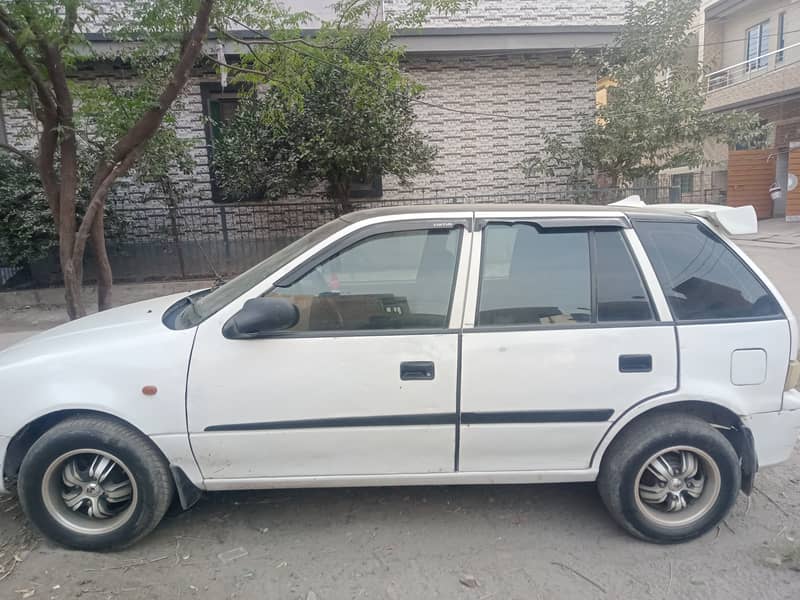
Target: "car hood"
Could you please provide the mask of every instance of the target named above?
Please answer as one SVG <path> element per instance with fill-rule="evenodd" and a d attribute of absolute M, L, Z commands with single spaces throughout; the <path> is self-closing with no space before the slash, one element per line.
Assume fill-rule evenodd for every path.
<path fill-rule="evenodd" d="M 0 368 L 16 361 L 35 358 L 40 359 L 49 355 L 78 351 L 91 344 L 115 344 L 126 339 L 139 338 L 155 333 L 159 330 L 169 331 L 162 322 L 163 313 L 174 303 L 187 296 L 186 292 L 135 303 L 93 314 L 64 324 L 27 338 L 0 352 Z"/>

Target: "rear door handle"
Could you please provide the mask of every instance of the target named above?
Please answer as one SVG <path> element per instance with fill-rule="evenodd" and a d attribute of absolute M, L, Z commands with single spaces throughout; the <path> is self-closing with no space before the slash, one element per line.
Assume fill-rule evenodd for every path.
<path fill-rule="evenodd" d="M 435 367 L 433 362 L 427 361 L 410 361 L 400 363 L 400 377 L 402 381 L 417 380 L 433 380 L 435 377 Z"/>
<path fill-rule="evenodd" d="M 652 371 L 652 355 L 646 354 L 640 355 L 619 355 L 619 371 L 623 373 L 643 373 Z"/>

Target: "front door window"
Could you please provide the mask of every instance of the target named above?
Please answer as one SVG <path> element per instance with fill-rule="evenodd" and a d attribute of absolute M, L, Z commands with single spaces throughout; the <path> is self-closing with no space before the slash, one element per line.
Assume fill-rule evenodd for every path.
<path fill-rule="evenodd" d="M 359 241 L 317 265 L 298 280 L 285 287 L 276 287 L 267 295 L 287 299 L 298 307 L 300 319 L 292 331 L 311 332 L 428 329 L 445 329 L 448 325 L 461 233 L 461 228 L 425 229 L 378 234 Z"/>

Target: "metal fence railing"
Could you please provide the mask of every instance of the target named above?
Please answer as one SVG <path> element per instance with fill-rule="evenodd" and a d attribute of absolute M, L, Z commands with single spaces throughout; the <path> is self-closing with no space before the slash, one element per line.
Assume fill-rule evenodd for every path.
<path fill-rule="evenodd" d="M 772 73 L 800 60 L 800 43 L 796 43 L 768 52 L 756 52 L 744 61 L 731 65 L 707 74 L 705 77 L 707 93 L 713 93 L 744 82 Z"/>
<path fill-rule="evenodd" d="M 4 286 L 20 269 L 19 267 L 6 267 L 0 266 L 0 287 Z"/>
<path fill-rule="evenodd" d="M 133 281 L 226 277 L 243 271 L 299 237 L 334 218 L 335 212 L 331 201 L 313 199 L 288 203 L 234 204 L 188 203 L 178 206 L 152 206 L 113 208 L 108 223 L 107 246 L 116 282 Z M 706 193 L 700 199 L 694 194 L 682 194 L 679 186 L 656 186 L 627 189 L 563 189 L 523 191 L 512 193 L 395 200 L 376 199 L 354 201 L 354 209 L 409 205 L 484 203 L 560 203 L 607 204 L 631 194 L 638 194 L 648 203 L 682 202 L 719 202 L 719 195 Z M 57 286 L 61 281 L 56 252 L 51 257 L 30 266 L 30 286 Z M 94 279 L 93 260 L 89 254 L 85 269 L 85 279 L 90 282 Z"/>

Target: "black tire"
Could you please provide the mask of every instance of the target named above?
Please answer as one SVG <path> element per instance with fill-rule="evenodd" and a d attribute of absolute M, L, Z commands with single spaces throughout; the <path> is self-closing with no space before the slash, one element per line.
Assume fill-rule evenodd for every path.
<path fill-rule="evenodd" d="M 643 540 L 659 543 L 674 543 L 691 540 L 707 532 L 723 520 L 735 503 L 741 484 L 741 471 L 739 457 L 731 444 L 719 431 L 703 420 L 695 416 L 671 413 L 662 413 L 642 417 L 629 426 L 612 442 L 602 461 L 598 479 L 599 493 L 611 516 L 628 532 Z M 671 448 L 695 449 L 701 473 L 705 469 L 702 495 L 685 509 L 687 517 L 678 517 L 664 510 L 664 505 L 648 504 L 639 494 L 639 477 L 652 477 L 653 472 L 644 473 L 649 461 L 659 454 Z M 663 522 L 667 519 L 682 519 L 689 522 Z M 667 484 L 654 480 L 658 486 L 666 489 Z M 718 485 L 711 483 L 718 475 Z"/>
<path fill-rule="evenodd" d="M 22 507 L 31 523 L 46 537 L 61 545 L 86 551 L 117 550 L 130 546 L 154 529 L 162 519 L 172 500 L 174 487 L 167 462 L 153 442 L 139 432 L 112 418 L 89 416 L 77 416 L 63 421 L 44 433 L 32 446 L 25 456 L 20 469 L 17 488 Z M 118 462 L 115 478 L 130 482 L 130 496 L 113 520 L 97 519 L 87 515 L 85 521 L 71 527 L 65 523 L 85 519 L 77 511 L 58 506 L 58 493 L 47 491 L 58 485 L 54 478 L 64 464 L 71 459 L 79 461 L 93 455 L 75 452 L 84 449 L 101 453 Z M 88 528 L 99 522 L 99 527 L 112 528 L 108 531 L 84 531 L 83 522 Z M 91 504 L 91 500 L 80 501 L 84 507 Z"/>

